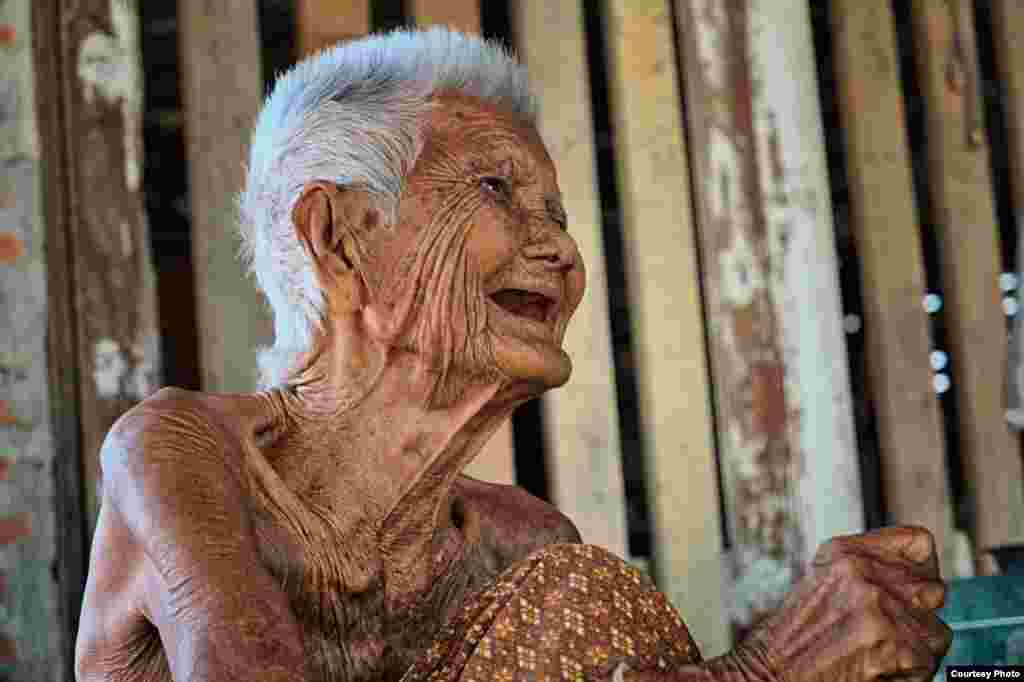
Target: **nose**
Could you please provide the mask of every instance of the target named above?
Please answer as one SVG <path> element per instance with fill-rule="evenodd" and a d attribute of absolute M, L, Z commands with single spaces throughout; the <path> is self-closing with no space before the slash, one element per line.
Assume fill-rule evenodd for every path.
<path fill-rule="evenodd" d="M 538 231 L 531 242 L 523 247 L 523 254 L 528 260 L 538 262 L 543 265 L 546 269 L 562 271 L 568 270 L 574 267 L 578 258 L 578 251 L 574 240 L 560 228 L 553 229 L 549 226 L 546 228 Z"/>

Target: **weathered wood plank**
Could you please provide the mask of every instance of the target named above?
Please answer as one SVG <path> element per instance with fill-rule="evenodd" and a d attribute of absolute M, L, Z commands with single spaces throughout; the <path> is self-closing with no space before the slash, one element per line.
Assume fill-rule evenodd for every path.
<path fill-rule="evenodd" d="M 297 35 L 298 57 L 301 58 L 340 41 L 347 40 L 368 34 L 371 29 L 370 0 L 346 0 L 342 3 L 335 0 L 298 0 L 296 4 L 297 18 Z"/>
<path fill-rule="evenodd" d="M 425 27 L 437 24 L 446 25 L 464 32 L 479 34 L 481 29 L 479 7 L 477 0 L 415 0 L 412 4 L 410 19 L 418 26 Z M 474 461 L 465 469 L 468 475 L 487 481 L 510 484 L 515 482 L 515 466 L 512 428 L 510 420 L 501 426 Z"/>
<path fill-rule="evenodd" d="M 780 604 L 819 544 L 831 536 L 862 529 L 863 516 L 839 298 L 838 280 L 809 15 L 804 0 L 773 2 L 678 1 L 677 6 L 685 52 L 688 125 L 692 147 L 700 237 L 718 432 L 727 522 L 732 540 L 730 614 L 736 635 Z"/>
<path fill-rule="evenodd" d="M 748 30 L 751 68 L 758 86 L 752 92 L 754 120 L 765 209 L 774 301 L 778 311 L 780 339 L 786 365 L 786 395 L 795 482 L 796 512 L 804 527 L 803 562 L 810 561 L 818 546 L 833 536 L 864 530 L 864 515 L 842 313 L 832 210 L 808 0 L 752 0 Z"/>
<path fill-rule="evenodd" d="M 622 556 L 627 555 L 626 505 L 623 480 L 610 328 L 607 303 L 608 290 L 595 171 L 595 153 L 581 9 L 576 3 L 553 3 L 542 0 L 525 0 L 515 4 L 514 34 L 523 38 L 516 48 L 530 72 L 534 90 L 540 101 L 539 127 L 557 169 L 572 232 L 587 268 L 588 290 L 567 333 L 565 344 L 573 363 L 573 373 L 568 385 L 543 397 L 546 450 L 554 502 L 575 522 L 586 542 L 602 545 Z"/>
<path fill-rule="evenodd" d="M 480 0 L 410 0 L 412 14 L 418 26 L 442 25 L 467 33 L 480 33 L 481 20 L 480 7 Z"/>
<path fill-rule="evenodd" d="M 1008 130 L 1010 175 L 1013 206 L 1017 216 L 1018 242 L 1010 248 L 1017 248 L 1017 271 L 1024 274 L 1024 204 L 1024 43 L 1019 38 L 1024 26 L 1024 5 L 1015 0 L 995 0 L 991 4 L 991 26 L 998 70 L 1004 93 L 1005 119 Z M 1009 362 L 1007 419 L 1017 430 L 1024 430 L 1024 313 L 1016 316 L 1011 344 Z"/>
<path fill-rule="evenodd" d="M 125 410 L 154 391 L 160 379 L 155 284 L 141 190 L 142 168 L 142 81 L 136 0 L 85 0 L 60 5 L 61 47 L 61 91 L 67 157 L 68 235 L 71 248 L 80 372 L 79 395 L 87 508 L 91 528 L 98 509 L 98 450 L 109 428 Z"/>
<path fill-rule="evenodd" d="M 962 457 L 973 503 L 974 539 L 977 550 L 1024 540 L 1024 481 L 1019 444 L 1004 419 L 1003 398 L 1006 351 L 1005 325 L 997 285 L 1000 260 L 984 123 L 980 116 L 978 63 L 975 54 L 971 3 L 960 0 L 944 3 L 916 0 L 911 4 L 916 62 L 925 102 L 928 149 L 929 189 L 939 247 L 954 389 L 960 416 L 959 432 Z"/>
<path fill-rule="evenodd" d="M 681 612 L 705 656 L 720 653 L 730 645 L 723 601 L 721 537 L 708 378 L 694 228 L 691 218 L 690 179 L 677 84 L 671 13 L 666 0 L 607 0 L 606 31 L 610 55 L 610 77 L 627 266 L 634 312 L 641 422 L 648 454 L 649 496 L 654 519 L 655 577 Z"/>
<path fill-rule="evenodd" d="M 923 525 L 935 533 L 944 576 L 952 576 L 954 556 L 953 522 L 941 416 L 932 385 L 932 372 L 928 358 L 930 345 L 928 317 L 922 305 L 926 284 L 905 119 L 893 16 L 888 0 L 837 0 L 832 7 L 832 32 L 851 201 L 851 227 L 856 242 L 861 275 L 870 390 L 878 423 L 884 493 L 890 522 Z"/>
<path fill-rule="evenodd" d="M 68 577 L 67 565 L 57 551 L 66 549 L 56 515 L 62 490 L 56 485 L 63 471 L 58 460 L 54 426 L 50 423 L 52 398 L 47 386 L 52 366 L 48 361 L 47 330 L 49 306 L 56 299 L 47 296 L 51 270 L 61 267 L 51 251 L 43 213 L 44 148 L 40 140 L 36 91 L 55 75 L 40 67 L 32 33 L 39 20 L 29 0 L 10 0 L 0 4 L 0 245 L 0 377 L 0 678 L 39 682 L 64 679 L 69 675 L 68 622 L 62 620 L 64 608 L 60 581 Z M 82 522 L 81 512 L 69 518 Z M 81 550 L 81 525 L 77 546 Z M 73 351 L 62 359 L 74 359 Z"/>
<path fill-rule="evenodd" d="M 266 303 L 238 258 L 240 241 L 235 229 L 237 212 L 235 200 L 242 186 L 252 123 L 260 106 L 262 86 L 256 4 L 245 0 L 229 0 L 212 4 L 201 0 L 178 0 L 179 32 L 192 230 L 192 246 L 195 275 L 200 364 L 203 390 L 215 392 L 242 392 L 256 389 L 258 378 L 256 354 L 259 347 L 271 344 L 272 324 Z"/>

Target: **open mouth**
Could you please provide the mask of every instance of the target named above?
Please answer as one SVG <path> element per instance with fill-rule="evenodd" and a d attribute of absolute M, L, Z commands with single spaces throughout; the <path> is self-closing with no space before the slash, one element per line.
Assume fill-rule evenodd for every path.
<path fill-rule="evenodd" d="M 530 319 L 539 323 L 543 323 L 550 319 L 556 303 L 553 299 L 538 293 L 517 289 L 510 288 L 499 290 L 490 296 L 496 305 L 512 315 Z"/>

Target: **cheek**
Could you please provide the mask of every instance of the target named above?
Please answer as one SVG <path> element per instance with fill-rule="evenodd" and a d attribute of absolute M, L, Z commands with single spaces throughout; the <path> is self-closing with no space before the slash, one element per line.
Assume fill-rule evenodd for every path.
<path fill-rule="evenodd" d="M 514 260 L 518 246 L 515 231 L 505 226 L 508 221 L 507 216 L 497 216 L 493 210 L 486 209 L 480 211 L 467 241 L 467 256 L 484 279 L 500 270 Z"/>

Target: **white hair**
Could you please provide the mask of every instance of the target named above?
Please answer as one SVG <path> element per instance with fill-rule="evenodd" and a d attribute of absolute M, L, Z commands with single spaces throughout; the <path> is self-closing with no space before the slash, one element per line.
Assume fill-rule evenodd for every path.
<path fill-rule="evenodd" d="M 438 92 L 455 92 L 483 100 L 534 121 L 536 108 L 523 67 L 498 43 L 436 27 L 425 31 L 400 30 L 334 46 L 297 64 L 277 80 L 255 123 L 245 186 L 239 198 L 242 255 L 274 311 L 274 346 L 259 353 L 261 380 L 264 387 L 284 385 L 300 356 L 308 352 L 325 315 L 323 294 L 314 275 L 311 260 L 297 238 L 291 218 L 293 206 L 307 182 L 324 180 L 369 191 L 389 224 L 394 222 L 405 179 L 423 147 L 424 115 L 432 108 L 431 96 Z"/>

